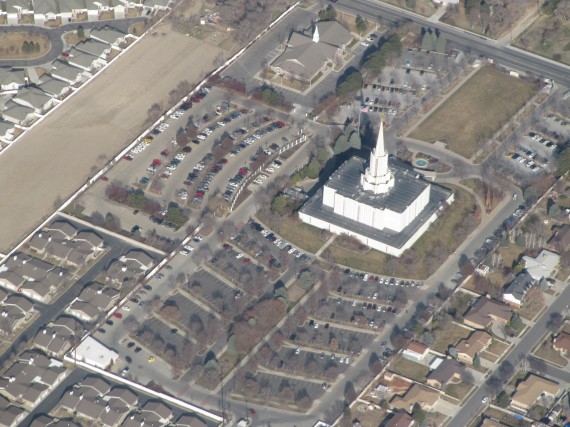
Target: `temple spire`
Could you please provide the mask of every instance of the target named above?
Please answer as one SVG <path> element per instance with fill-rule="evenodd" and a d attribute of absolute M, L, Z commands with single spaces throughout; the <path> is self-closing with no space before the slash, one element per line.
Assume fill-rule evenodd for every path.
<path fill-rule="evenodd" d="M 394 177 L 390 171 L 388 162 L 389 158 L 385 148 L 384 140 L 383 117 L 382 115 L 376 146 L 372 151 L 370 157 L 370 162 L 369 166 L 361 177 L 361 183 L 364 189 L 364 190 L 371 191 L 375 194 L 380 194 L 385 193 L 393 187 L 394 183 Z"/>
<path fill-rule="evenodd" d="M 318 30 L 318 25 L 319 24 L 315 23 L 315 27 L 313 35 L 313 41 L 314 43 L 318 43 L 320 39 L 319 33 Z"/>

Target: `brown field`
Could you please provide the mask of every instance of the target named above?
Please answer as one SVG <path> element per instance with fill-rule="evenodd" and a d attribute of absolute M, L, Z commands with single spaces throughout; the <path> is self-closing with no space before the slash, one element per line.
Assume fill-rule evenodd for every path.
<path fill-rule="evenodd" d="M 531 52 L 566 64 L 570 64 L 570 24 L 561 17 L 548 15 L 544 15 L 539 18 L 525 31 L 521 34 L 513 45 Z"/>
<path fill-rule="evenodd" d="M 111 159 L 143 131 L 148 109 L 154 102 L 167 100 L 169 91 L 184 79 L 195 85 L 213 66 L 213 61 L 220 50 L 190 37 L 172 31 L 165 25 L 157 31 L 167 33 L 162 37 L 146 37 L 92 81 L 71 99 L 65 102 L 42 123 L 22 137 L 0 157 L 0 181 L 13 184 L 1 186 L 0 196 L 4 202 L 0 208 L 0 251 L 8 251 L 53 212 L 55 207 L 85 183 L 88 179 L 94 166 L 101 166 L 103 159 Z"/>
<path fill-rule="evenodd" d="M 427 1 L 421 0 L 416 1 L 414 7 L 411 8 L 407 6 L 406 0 L 381 0 L 384 2 L 401 8 L 407 10 L 409 10 L 424 16 L 431 16 L 436 10 L 434 6 L 431 1 Z"/>
<path fill-rule="evenodd" d="M 0 44 L 0 59 L 6 60 L 7 59 L 14 60 L 39 58 L 46 54 L 51 49 L 51 44 L 48 38 L 42 35 L 32 34 L 25 32 L 8 32 L 2 35 L 2 40 Z M 22 48 L 25 41 L 30 42 L 39 43 L 41 49 L 37 52 L 24 53 Z"/>
<path fill-rule="evenodd" d="M 536 90 L 533 84 L 501 73 L 491 68 L 482 68 L 451 96 L 411 133 L 410 137 L 429 142 L 440 140 L 446 143 L 449 149 L 467 158 L 471 158 L 482 145 L 486 141 L 498 130 L 535 94 Z"/>

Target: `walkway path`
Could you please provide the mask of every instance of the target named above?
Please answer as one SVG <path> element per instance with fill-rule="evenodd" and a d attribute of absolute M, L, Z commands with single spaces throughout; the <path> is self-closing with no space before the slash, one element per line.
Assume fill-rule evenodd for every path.
<path fill-rule="evenodd" d="M 515 28 L 511 29 L 511 31 L 495 42 L 501 45 L 509 45 L 518 38 L 518 36 L 534 23 L 537 18 L 539 17 L 538 8 L 532 7 L 530 11 L 520 20 Z"/>
<path fill-rule="evenodd" d="M 428 21 L 435 22 L 439 22 L 440 18 L 444 15 L 447 10 L 447 8 L 443 6 L 440 6 L 428 19 Z"/>
<path fill-rule="evenodd" d="M 333 234 L 323 245 L 315 254 L 316 257 L 320 257 L 320 256 L 328 247 L 334 240 L 336 236 L 336 234 Z"/>

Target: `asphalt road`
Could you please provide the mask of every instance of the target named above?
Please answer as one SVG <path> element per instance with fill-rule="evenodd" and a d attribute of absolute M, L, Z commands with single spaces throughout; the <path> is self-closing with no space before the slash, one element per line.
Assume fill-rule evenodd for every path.
<path fill-rule="evenodd" d="M 566 86 L 570 86 L 570 67 L 511 46 L 504 46 L 493 40 L 440 22 L 432 22 L 422 16 L 373 0 L 339 0 L 335 6 L 339 9 L 363 16 L 374 21 L 380 20 L 385 23 L 392 23 L 406 21 L 412 21 L 422 26 L 440 30 L 450 43 L 464 50 L 472 50 L 489 58 L 493 58 L 497 64 L 506 68 L 524 72 L 530 76 L 552 78 L 556 83 Z"/>
<path fill-rule="evenodd" d="M 84 29 L 98 28 L 107 25 L 123 32 L 127 33 L 130 26 L 134 23 L 144 21 L 145 17 L 127 19 L 111 21 L 89 22 L 69 24 L 53 29 L 30 25 L 2 26 L 2 32 L 25 32 L 30 31 L 36 34 L 43 34 L 50 40 L 51 46 L 51 50 L 41 57 L 29 60 L 0 60 L 0 66 L 6 66 L 21 67 L 42 65 L 53 61 L 62 53 L 64 46 L 62 38 L 64 33 L 75 30 L 81 25 Z"/>
<path fill-rule="evenodd" d="M 531 351 L 541 340 L 546 331 L 546 324 L 550 317 L 550 314 L 556 312 L 562 313 L 566 308 L 567 303 L 570 299 L 570 287 L 565 287 L 564 290 L 548 308 L 537 322 L 527 333 L 517 346 L 513 349 L 505 359 L 511 363 L 516 367 L 519 363 L 520 359 L 531 353 Z M 490 393 L 484 385 L 476 391 L 450 423 L 447 427 L 463 427 L 469 425 L 470 421 L 481 409 L 483 405 L 480 401 Z M 570 381 L 570 373 L 548 365 L 545 373 L 555 380 Z"/>

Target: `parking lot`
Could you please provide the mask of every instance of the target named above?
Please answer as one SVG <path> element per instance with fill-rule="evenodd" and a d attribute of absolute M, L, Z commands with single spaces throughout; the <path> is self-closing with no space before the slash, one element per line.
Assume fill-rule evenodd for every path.
<path fill-rule="evenodd" d="M 201 269 L 190 276 L 186 286 L 191 295 L 195 296 L 206 303 L 214 310 L 221 314 L 224 317 L 231 319 L 245 307 L 248 301 L 248 297 L 239 290 L 234 288 L 205 269 Z"/>
<path fill-rule="evenodd" d="M 375 330 L 381 330 L 385 325 L 394 315 L 393 307 L 380 304 L 375 300 L 371 302 L 353 300 L 352 302 L 338 297 L 334 297 L 320 302 L 314 316 L 322 321 L 315 321 L 313 326 L 316 328 L 322 327 L 329 328 L 329 322 L 337 322 L 346 325 L 354 325 L 360 328 Z"/>
<path fill-rule="evenodd" d="M 201 354 L 218 339 L 222 331 L 219 317 L 201 307 L 180 292 L 178 292 L 166 299 L 163 306 L 158 312 L 161 316 L 179 328 L 197 344 L 199 353 Z"/>
<path fill-rule="evenodd" d="M 292 328 L 286 335 L 293 346 L 315 348 L 321 351 L 327 351 L 349 355 L 359 355 L 363 347 L 369 343 L 373 336 L 373 332 L 356 331 L 356 328 L 344 328 L 330 324 L 328 328 L 323 327 L 315 328 L 309 325 L 310 322 L 306 322 L 303 326 L 297 326 Z"/>

